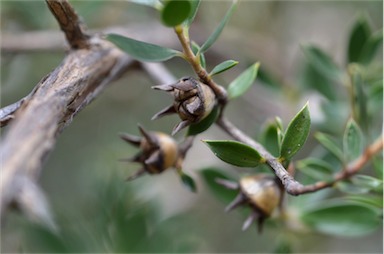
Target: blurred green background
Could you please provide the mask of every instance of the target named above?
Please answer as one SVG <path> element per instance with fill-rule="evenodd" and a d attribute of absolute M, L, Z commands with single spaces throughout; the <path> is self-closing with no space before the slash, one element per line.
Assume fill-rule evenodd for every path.
<path fill-rule="evenodd" d="M 138 69 L 132 69 L 107 89 L 75 118 L 72 124 L 60 135 L 55 149 L 47 160 L 39 182 L 47 195 L 61 234 L 56 236 L 29 222 L 16 212 L 9 213 L 1 231 L 1 253 L 20 252 L 170 252 L 219 253 L 274 252 L 279 245 L 282 251 L 325 253 L 378 253 L 382 251 L 382 230 L 360 238 L 345 238 L 318 234 L 307 231 L 293 232 L 280 231 L 278 226 L 267 226 L 263 234 L 259 235 L 254 227 L 246 232 L 241 232 L 241 226 L 246 214 L 239 212 L 224 213 L 225 203 L 219 201 L 208 191 L 197 170 L 208 167 L 217 167 L 234 172 L 239 169 L 234 169 L 215 158 L 199 140 L 204 139 L 221 139 L 229 138 L 214 126 L 197 138 L 184 163 L 184 170 L 197 180 L 198 194 L 191 193 L 183 187 L 176 173 L 171 171 L 158 176 L 146 176 L 129 183 L 124 182 L 124 178 L 138 169 L 138 165 L 119 162 L 118 159 L 132 156 L 137 150 L 121 141 L 116 134 L 123 132 L 138 134 L 137 123 L 141 123 L 148 130 L 170 132 L 178 119 L 172 116 L 151 122 L 152 115 L 170 103 L 171 99 L 168 95 L 151 90 L 150 86 L 155 85 L 145 72 Z M 225 86 L 248 66 L 256 61 L 275 79 L 275 86 L 258 81 L 246 96 L 228 105 L 227 116 L 248 134 L 256 136 L 265 121 L 279 115 L 286 124 L 308 99 L 315 128 L 321 117 L 318 106 L 319 97 L 302 90 L 301 74 L 303 54 L 299 45 L 313 43 L 325 51 L 341 66 L 345 66 L 348 36 L 354 22 L 359 15 L 366 15 L 374 31 L 381 29 L 383 17 L 383 1 L 242 1 L 219 40 L 206 55 L 208 70 L 223 60 L 232 59 L 241 62 L 237 67 L 217 77 L 217 81 Z M 58 66 L 65 55 L 64 47 L 62 51 L 19 53 L 1 52 L 1 107 L 5 106 L 25 96 L 45 75 Z M 128 27 L 145 27 L 139 33 L 148 34 L 154 29 L 153 22 L 159 23 L 159 15 L 151 8 L 123 1 L 70 1 L 89 29 L 99 31 L 112 26 Z M 1 1 L 1 36 L 39 30 L 59 31 L 58 25 L 50 13 L 44 1 Z M 190 37 L 201 44 L 221 20 L 230 2 L 203 1 L 192 29 Z M 191 68 L 178 58 L 165 64 L 176 77 L 193 75 Z M 335 123 L 330 123 L 336 133 L 340 132 L 349 114 L 345 114 Z M 289 198 L 304 203 L 308 201 L 308 196 Z M 298 158 L 305 156 L 309 149 L 299 153 Z M 341 89 L 335 89 L 334 93 L 346 93 Z M 173 36 L 173 45 L 177 45 L 177 37 Z M 311 196 L 324 195 L 325 190 Z M 377 60 L 382 61 L 382 50 Z M 183 134 L 179 134 L 175 137 L 181 140 Z M 3 128 L 2 135 L 6 134 L 7 128 Z M 316 202 L 314 197 L 307 202 Z M 311 140 L 306 146 L 312 147 Z"/>

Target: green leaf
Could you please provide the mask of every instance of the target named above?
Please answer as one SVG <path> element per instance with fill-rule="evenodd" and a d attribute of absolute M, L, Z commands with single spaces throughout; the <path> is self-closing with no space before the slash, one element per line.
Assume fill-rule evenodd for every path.
<path fill-rule="evenodd" d="M 214 168 L 208 168 L 200 170 L 199 171 L 199 172 L 212 193 L 219 199 L 224 202 L 227 203 L 231 202 L 236 196 L 237 195 L 237 191 L 235 190 L 231 190 L 221 185 L 216 182 L 216 179 L 221 179 L 230 180 L 236 182 L 238 182 L 227 174 L 226 174 L 221 170 Z"/>
<path fill-rule="evenodd" d="M 302 160 L 298 161 L 296 166 L 300 171 L 312 178 L 316 180 L 320 180 L 325 181 L 330 180 L 332 179 L 332 175 L 335 171 L 330 164 L 325 161 L 315 158 L 309 158 Z"/>
<path fill-rule="evenodd" d="M 365 44 L 370 36 L 371 33 L 369 25 L 367 21 L 364 17 L 360 17 L 356 22 L 353 27 L 351 32 L 350 35 L 348 46 L 348 61 L 349 63 L 354 62 L 359 62 L 360 58 L 362 54 L 364 44 Z"/>
<path fill-rule="evenodd" d="M 215 30 L 209 37 L 206 41 L 202 46 L 200 50 L 200 52 L 204 52 L 208 50 L 214 43 L 217 40 L 225 26 L 231 16 L 234 11 L 238 1 L 234 1 L 224 17 L 221 21 L 217 28 Z"/>
<path fill-rule="evenodd" d="M 191 5 L 191 9 L 189 17 L 185 20 L 184 24 L 188 27 L 190 27 L 190 26 L 194 20 L 200 5 L 200 0 L 190 0 Z"/>
<path fill-rule="evenodd" d="M 192 9 L 191 2 L 188 0 L 167 0 L 169 1 L 165 1 L 164 6 L 161 12 L 161 17 L 162 21 L 166 26 L 170 27 L 174 27 L 184 22 L 190 15 Z"/>
<path fill-rule="evenodd" d="M 340 201 L 331 203 L 328 201 L 327 203 L 323 203 L 316 207 L 306 211 L 301 217 L 302 221 L 316 231 L 336 236 L 354 237 L 358 236 L 362 236 L 370 233 L 381 227 L 381 221 L 376 211 L 370 207 Z"/>
<path fill-rule="evenodd" d="M 322 121 L 318 123 L 318 128 L 327 133 L 335 135 L 340 136 L 339 128 L 344 125 L 348 117 L 345 112 L 349 110 L 350 105 L 346 104 L 344 99 L 338 98 L 337 100 L 329 101 L 323 100 L 320 104 L 320 109 L 324 117 Z"/>
<path fill-rule="evenodd" d="M 340 191 L 347 194 L 365 194 L 369 193 L 370 190 L 368 188 L 356 185 L 347 180 L 343 181 L 341 181 L 337 182 L 334 186 L 336 188 Z"/>
<path fill-rule="evenodd" d="M 240 96 L 246 92 L 252 85 L 255 80 L 260 64 L 257 62 L 251 66 L 237 77 L 236 79 L 232 81 L 228 87 L 228 95 L 229 99 L 233 99 Z"/>
<path fill-rule="evenodd" d="M 360 61 L 361 63 L 366 65 L 370 63 L 373 59 L 376 53 L 383 41 L 383 35 L 382 31 L 380 31 L 370 36 L 369 38 L 365 43 L 360 56 Z"/>
<path fill-rule="evenodd" d="M 367 95 L 368 99 L 369 97 L 367 108 L 368 111 L 371 116 L 375 115 L 382 114 L 383 106 L 383 87 L 384 89 L 383 83 L 383 79 L 376 81 L 369 83 L 371 86 L 369 92 Z M 380 121 L 382 119 L 376 119 Z"/>
<path fill-rule="evenodd" d="M 335 85 L 334 83 L 329 77 L 325 76 L 316 69 L 312 64 L 307 61 L 305 63 L 301 72 L 301 77 L 300 81 L 303 87 L 308 88 L 312 90 L 314 90 L 320 93 L 324 96 L 331 101 L 335 101 L 337 98 L 338 93 L 335 93 Z"/>
<path fill-rule="evenodd" d="M 308 107 L 308 102 L 297 114 L 291 121 L 288 126 L 286 131 L 282 142 L 280 154 L 280 158 L 287 160 L 291 158 L 301 149 L 307 138 L 310 130 L 310 123 L 311 125 L 310 115 Z"/>
<path fill-rule="evenodd" d="M 353 96 L 352 101 L 353 99 L 353 109 L 355 118 L 357 122 L 364 132 L 368 131 L 369 125 L 369 116 L 367 106 L 368 98 L 365 89 L 366 84 L 362 76 L 361 66 L 357 64 L 350 64 L 348 67 L 348 71 L 352 81 Z"/>
<path fill-rule="evenodd" d="M 383 181 L 380 179 L 376 178 L 366 175 L 362 175 L 358 174 L 360 175 L 355 175 L 351 178 L 351 182 L 356 185 L 360 187 L 366 188 L 372 191 L 374 191 L 381 194 L 383 190 Z"/>
<path fill-rule="evenodd" d="M 188 175 L 184 173 L 181 173 L 180 177 L 185 187 L 192 192 L 196 192 L 197 190 L 197 189 L 194 179 Z"/>
<path fill-rule="evenodd" d="M 276 116 L 275 118 L 275 122 L 277 129 L 281 130 L 282 131 L 284 130 L 283 125 L 282 119 L 280 117 Z"/>
<path fill-rule="evenodd" d="M 262 67 L 260 67 L 258 71 L 258 74 L 257 79 L 262 83 L 267 85 L 268 87 L 280 89 L 281 85 L 275 76 L 274 76 L 264 68 Z"/>
<path fill-rule="evenodd" d="M 115 34 L 108 34 L 106 39 L 113 43 L 122 50 L 134 58 L 141 61 L 149 61 L 156 62 L 165 61 L 170 59 L 176 56 L 180 56 L 182 53 L 176 50 L 171 49 L 148 43 L 136 40 L 130 38 Z"/>
<path fill-rule="evenodd" d="M 237 65 L 238 63 L 238 61 L 231 60 L 227 60 L 215 66 L 212 71 L 211 71 L 209 75 L 212 76 L 218 74 L 227 70 Z"/>
<path fill-rule="evenodd" d="M 363 148 L 363 136 L 361 131 L 359 127 L 355 121 L 351 118 L 347 123 L 343 138 L 343 142 L 344 154 L 347 162 L 348 161 L 352 161 L 356 159 L 357 157 L 361 155 Z"/>
<path fill-rule="evenodd" d="M 219 107 L 217 106 L 215 106 L 210 114 L 199 122 L 200 123 L 191 124 L 188 130 L 187 136 L 191 136 L 196 135 L 203 132 L 209 128 L 216 120 L 219 114 Z"/>
<path fill-rule="evenodd" d="M 380 211 L 383 207 L 383 198 L 382 196 L 364 195 L 350 195 L 345 197 L 346 200 L 349 201 L 362 205 L 369 205 L 376 208 L 380 208 Z"/>
<path fill-rule="evenodd" d="M 383 160 L 382 156 L 376 155 L 378 156 L 374 156 L 372 160 L 374 170 L 375 174 L 376 177 L 382 179 L 383 177 Z"/>
<path fill-rule="evenodd" d="M 30 223 L 23 226 L 24 233 L 26 237 L 23 243 L 23 248 L 25 248 L 22 252 L 31 253 L 71 253 L 71 245 L 62 238 L 62 234 L 58 234 L 39 224 L 35 223 Z"/>
<path fill-rule="evenodd" d="M 279 130 L 280 128 L 278 127 L 276 122 L 269 122 L 264 128 L 260 137 L 260 141 L 264 146 L 272 155 L 277 156 L 279 155 L 280 148 L 279 135 Z"/>
<path fill-rule="evenodd" d="M 330 57 L 317 47 L 310 45 L 306 45 L 308 46 L 303 46 L 302 48 L 307 59 L 312 66 L 319 72 L 326 77 L 331 79 L 333 80 L 337 80 L 341 81 L 342 79 L 342 72 L 340 69 L 333 61 Z"/>
<path fill-rule="evenodd" d="M 261 157 L 261 156 L 256 150 L 249 146 L 245 144 L 236 141 L 226 140 L 216 140 L 218 141 L 210 140 L 203 140 L 204 143 L 206 143 L 213 153 L 220 159 L 230 164 L 241 167 L 255 167 L 265 162 L 265 159 Z"/>
<path fill-rule="evenodd" d="M 323 133 L 322 133 L 319 132 L 314 135 L 315 137 L 320 143 L 323 146 L 335 156 L 339 161 L 343 163 L 344 162 L 343 155 L 342 151 L 341 150 L 337 145 L 331 138 L 331 137 Z"/>

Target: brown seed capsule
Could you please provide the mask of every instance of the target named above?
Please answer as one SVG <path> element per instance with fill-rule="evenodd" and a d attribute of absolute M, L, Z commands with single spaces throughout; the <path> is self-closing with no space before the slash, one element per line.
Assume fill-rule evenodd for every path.
<path fill-rule="evenodd" d="M 145 173 L 154 174 L 158 174 L 169 168 L 176 167 L 176 164 L 179 163 L 178 152 L 178 147 L 175 141 L 168 135 L 163 133 L 157 132 L 148 132 L 144 130 L 140 125 L 139 127 L 140 131 L 143 137 L 139 137 L 128 134 L 122 134 L 120 135 L 122 139 L 140 148 L 140 152 L 133 157 L 129 161 L 137 162 L 142 164 L 143 168 L 141 169 L 133 175 L 127 178 L 127 180 L 132 180 L 140 176 Z"/>
<path fill-rule="evenodd" d="M 214 93 L 210 87 L 191 77 L 180 78 L 176 83 L 168 85 L 153 86 L 154 89 L 170 92 L 174 97 L 174 101 L 173 105 L 168 106 L 153 116 L 152 120 L 168 114 L 178 113 L 182 121 L 174 127 L 172 135 L 176 134 L 177 132 L 193 123 L 197 123 L 209 115 L 216 103 L 216 98 Z"/>
<path fill-rule="evenodd" d="M 247 205 L 252 208 L 252 212 L 243 225 L 243 230 L 246 230 L 257 218 L 258 222 L 259 232 L 262 232 L 262 226 L 265 219 L 271 216 L 276 207 L 280 204 L 282 197 L 282 190 L 275 177 L 270 175 L 260 174 L 259 175 L 247 176 L 240 179 L 238 183 L 226 180 L 218 179 L 218 183 L 230 189 L 238 189 L 240 191 L 236 198 L 226 207 L 225 211 L 230 211 L 241 205 Z"/>

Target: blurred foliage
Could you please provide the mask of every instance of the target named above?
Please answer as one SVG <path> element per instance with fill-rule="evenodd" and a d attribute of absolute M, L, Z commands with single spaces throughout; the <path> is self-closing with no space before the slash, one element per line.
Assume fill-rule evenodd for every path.
<path fill-rule="evenodd" d="M 218 161 L 204 146 L 194 145 L 183 165 L 196 181 L 192 182 L 189 174 L 184 178 L 188 186 L 199 189 L 197 194 L 190 193 L 182 187 L 177 175 L 171 172 L 158 176 L 144 178 L 128 184 L 122 180 L 136 169 L 116 161 L 135 152 L 119 140 L 116 134 L 122 131 L 135 133 L 137 121 L 153 129 L 170 130 L 174 121 L 162 120 L 152 123 L 149 118 L 162 107 L 165 98 L 149 89 L 152 83 L 143 71 L 131 70 L 81 113 L 59 138 L 56 149 L 50 157 L 41 176 L 41 183 L 48 196 L 60 231 L 53 233 L 38 225 L 32 224 L 17 213 L 10 214 L 2 228 L 1 252 L 77 253 L 100 252 L 124 253 L 271 252 L 279 253 L 306 252 L 380 252 L 382 248 L 382 207 L 383 169 L 382 158 L 379 154 L 360 174 L 339 183 L 333 188 L 297 197 L 287 197 L 285 212 L 268 220 L 263 235 L 258 235 L 254 229 L 241 233 L 240 228 L 245 215 L 244 209 L 237 213 L 223 214 L 224 206 L 237 194 L 216 184 L 215 178 L 236 179 L 255 170 L 239 170 Z M 309 98 L 312 122 L 310 134 L 304 148 L 294 156 L 299 181 L 306 183 L 329 179 L 382 133 L 383 112 L 382 41 L 382 2 L 289 2 L 269 1 L 261 2 L 243 1 L 237 7 L 209 2 L 201 3 L 195 19 L 196 3 L 189 6 L 193 10 L 182 18 L 191 28 L 192 39 L 196 36 L 195 51 L 201 53 L 200 58 L 211 69 L 227 59 L 236 59 L 240 64 L 214 77 L 221 83 L 228 84 L 257 60 L 261 65 L 255 86 L 247 86 L 247 92 L 228 106 L 227 116 L 246 131 L 256 133 L 258 138 L 274 155 L 278 156 L 284 135 L 283 126 Z M 1 69 L 1 106 L 14 102 L 27 94 L 39 80 L 60 63 L 63 54 L 2 54 Z M 89 27 L 93 29 L 119 25 L 129 26 L 161 20 L 167 24 L 179 24 L 180 20 L 166 20 L 158 13 L 159 1 L 132 1 L 152 5 L 156 9 L 121 1 L 70 1 Z M 33 30 L 59 29 L 43 1 L 9 1 L 1 3 L 1 32 L 14 33 Z M 172 59 L 167 65 L 172 72 L 183 75 L 192 73 L 185 63 Z M 222 136 L 212 127 L 201 135 L 203 139 L 217 140 Z M 307 18 L 315 8 L 317 12 Z M 200 159 L 206 164 L 203 168 Z"/>

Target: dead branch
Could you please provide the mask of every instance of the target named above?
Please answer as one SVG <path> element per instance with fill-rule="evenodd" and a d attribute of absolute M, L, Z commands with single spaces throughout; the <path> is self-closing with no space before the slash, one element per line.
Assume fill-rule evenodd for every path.
<path fill-rule="evenodd" d="M 11 110 L 13 115 L 8 129 L 0 143 L 0 152 L 2 160 L 1 191 L 1 215 L 4 220 L 4 213 L 11 204 L 16 204 L 31 217 L 41 216 L 40 220 L 44 220 L 47 225 L 52 224 L 46 210 L 40 212 L 34 204 L 44 204 L 45 201 L 41 191 L 37 188 L 32 192 L 28 186 L 35 186 L 43 164 L 47 157 L 54 148 L 56 140 L 65 127 L 72 122 L 77 113 L 99 95 L 102 90 L 112 81 L 121 76 L 134 61 L 110 43 L 97 36 L 82 35 L 82 30 L 66 23 L 78 20 L 73 18 L 74 12 L 68 11 L 65 6 L 69 6 L 67 1 L 47 1 L 54 14 L 59 7 L 58 21 L 65 33 L 69 44 L 72 48 L 58 67 L 40 81 L 32 92 L 20 102 L 16 103 L 16 108 Z M 25 193 L 35 193 L 37 195 L 30 195 L 26 198 Z M 25 185 L 26 182 L 33 183 Z"/>
<path fill-rule="evenodd" d="M 47 155 L 53 150 L 57 136 L 72 120 L 75 115 L 85 106 L 89 104 L 109 83 L 123 73 L 132 62 L 131 59 L 109 43 L 98 38 L 92 38 L 89 49 L 71 51 L 65 58 L 59 67 L 41 80 L 34 92 L 22 105 L 17 111 L 8 131 L 0 144 L 0 149 L 2 157 L 2 168 L 1 189 L 2 193 L 1 206 L 2 210 L 18 195 L 17 190 L 21 189 L 16 180 L 18 175 L 25 175 L 36 180 L 39 175 L 42 164 Z"/>
<path fill-rule="evenodd" d="M 64 33 L 68 42 L 72 49 L 84 49 L 90 47 L 89 40 L 88 40 L 90 36 L 85 33 L 85 27 L 83 23 L 81 23 L 79 18 L 75 11 L 69 3 L 68 1 L 52 0 L 45 0 L 50 10 L 55 17 L 59 24 L 61 29 Z"/>

